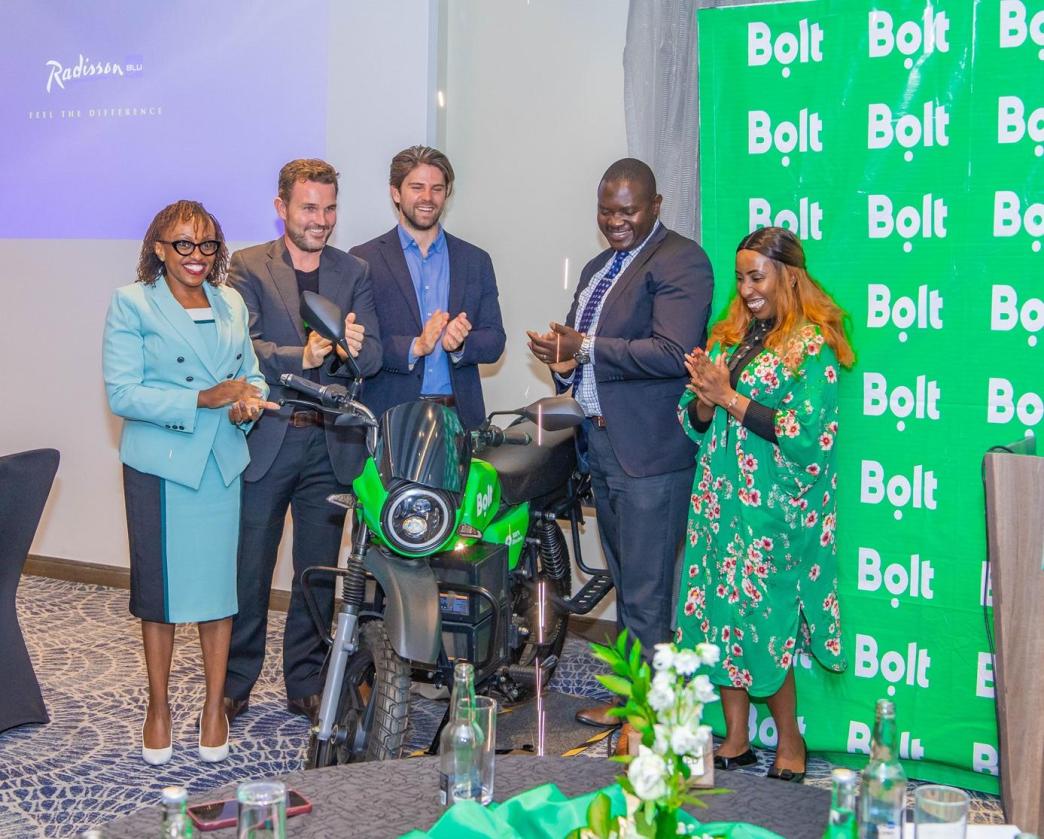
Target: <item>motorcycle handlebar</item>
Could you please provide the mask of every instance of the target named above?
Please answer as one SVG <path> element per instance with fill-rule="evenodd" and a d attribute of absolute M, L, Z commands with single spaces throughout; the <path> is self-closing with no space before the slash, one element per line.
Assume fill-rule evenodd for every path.
<path fill-rule="evenodd" d="M 324 406 L 333 408 L 340 407 L 347 400 L 347 390 L 341 385 L 320 385 L 310 380 L 290 373 L 280 375 L 280 384 L 312 397 Z"/>
<path fill-rule="evenodd" d="M 505 430 L 493 425 L 473 432 L 473 438 L 476 448 L 497 447 L 504 445 L 529 445 L 533 440 L 528 433 L 511 429 Z"/>

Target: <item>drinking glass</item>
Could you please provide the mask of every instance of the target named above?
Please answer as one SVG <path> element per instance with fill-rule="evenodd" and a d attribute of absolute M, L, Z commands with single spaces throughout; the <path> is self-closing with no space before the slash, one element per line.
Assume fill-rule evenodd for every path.
<path fill-rule="evenodd" d="M 464 698 L 463 702 L 474 709 L 474 720 L 482 732 L 483 739 L 479 765 L 480 771 L 481 794 L 480 803 L 485 806 L 493 800 L 496 741 L 496 733 L 497 703 L 493 698 L 486 696 L 476 696 L 472 707 L 469 699 Z"/>
<path fill-rule="evenodd" d="M 244 782 L 237 787 L 238 810 L 237 839 L 286 839 L 286 820 L 285 807 L 287 791 L 284 783 L 276 781 Z"/>
<path fill-rule="evenodd" d="M 963 790 L 941 785 L 924 785 L 916 788 L 914 792 L 915 804 L 914 810 L 915 832 L 916 839 L 965 839 L 966 835 L 969 797 Z"/>

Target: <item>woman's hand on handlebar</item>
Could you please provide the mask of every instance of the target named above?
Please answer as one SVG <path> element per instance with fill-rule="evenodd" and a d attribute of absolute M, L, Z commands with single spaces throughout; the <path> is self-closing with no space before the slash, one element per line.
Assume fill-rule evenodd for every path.
<path fill-rule="evenodd" d="M 265 409 L 278 410 L 280 406 L 276 403 L 263 400 L 258 397 L 248 397 L 244 399 L 238 400 L 232 404 L 229 410 L 229 420 L 236 425 L 253 421 L 259 418 Z"/>
<path fill-rule="evenodd" d="M 199 391 L 197 398 L 197 406 L 203 408 L 218 408 L 226 406 L 241 400 L 254 399 L 260 399 L 261 393 L 259 389 L 247 382 L 245 378 L 224 381 L 212 387 Z"/>

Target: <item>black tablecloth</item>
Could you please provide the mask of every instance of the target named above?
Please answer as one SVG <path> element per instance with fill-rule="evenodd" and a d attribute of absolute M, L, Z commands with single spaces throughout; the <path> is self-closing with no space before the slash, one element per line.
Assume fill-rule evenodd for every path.
<path fill-rule="evenodd" d="M 288 820 L 288 834 L 295 839 L 310 837 L 397 837 L 414 828 L 428 829 L 443 812 L 437 801 L 438 758 L 419 758 L 336 767 L 289 774 L 278 778 L 313 801 L 313 813 Z M 691 810 L 700 821 L 745 821 L 764 826 L 789 839 L 821 839 L 829 809 L 829 793 L 823 790 L 734 772 L 715 774 L 718 785 L 735 791 L 731 794 L 707 797 L 709 808 Z M 568 796 L 580 795 L 610 784 L 622 767 L 603 759 L 517 756 L 507 755 L 496 758 L 495 801 L 502 801 L 540 784 L 553 782 Z M 156 833 L 160 819 L 158 806 L 141 810 L 104 827 L 107 839 L 136 839 Z M 191 799 L 192 803 L 235 797 L 235 787 L 230 785 Z M 234 835 L 232 828 L 207 834 L 217 839 Z"/>

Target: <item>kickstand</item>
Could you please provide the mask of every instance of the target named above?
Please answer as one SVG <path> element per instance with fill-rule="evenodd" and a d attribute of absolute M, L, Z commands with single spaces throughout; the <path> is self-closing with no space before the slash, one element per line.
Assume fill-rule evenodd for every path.
<path fill-rule="evenodd" d="M 439 743 L 442 731 L 449 721 L 451 709 L 451 703 L 447 703 L 446 709 L 439 725 L 435 733 L 431 742 L 425 752 L 426 755 L 433 756 L 439 754 Z"/>

